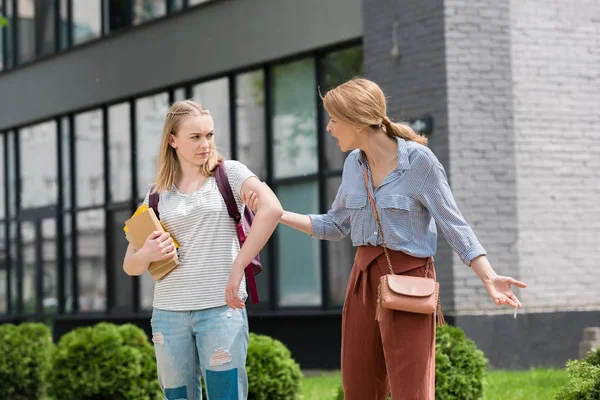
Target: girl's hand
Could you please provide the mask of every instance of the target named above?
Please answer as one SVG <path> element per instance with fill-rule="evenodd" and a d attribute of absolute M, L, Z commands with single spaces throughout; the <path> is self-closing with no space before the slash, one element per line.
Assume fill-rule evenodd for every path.
<path fill-rule="evenodd" d="M 513 285 L 520 288 L 525 288 L 527 284 L 506 276 L 496 276 L 492 279 L 484 284 L 488 293 L 497 306 L 508 305 L 516 309 L 522 307 L 521 303 L 511 290 L 510 286 Z"/>
<path fill-rule="evenodd" d="M 242 192 L 241 198 L 244 203 L 251 209 L 253 213 L 257 213 L 258 203 L 258 197 L 257 193 L 253 191 L 249 191 L 247 196 Z"/>
<path fill-rule="evenodd" d="M 232 268 L 228 282 L 226 288 L 226 302 L 230 308 L 235 309 L 240 309 L 244 308 L 245 304 L 239 296 L 239 289 L 243 278 L 244 270 L 240 268 L 238 268 L 234 265 Z"/>
<path fill-rule="evenodd" d="M 155 231 L 148 236 L 143 246 L 138 252 L 138 256 L 144 261 L 148 263 L 172 258 L 177 253 L 172 239 L 168 232 Z"/>

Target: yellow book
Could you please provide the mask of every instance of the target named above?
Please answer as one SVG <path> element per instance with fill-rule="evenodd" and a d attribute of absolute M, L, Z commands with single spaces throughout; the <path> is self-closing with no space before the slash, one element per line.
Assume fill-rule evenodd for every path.
<path fill-rule="evenodd" d="M 149 209 L 148 205 L 144 204 L 138 207 L 138 208 L 131 217 L 132 218 L 148 210 Z M 179 244 L 171 233 L 171 237 L 173 241 L 175 248 L 179 248 Z M 127 224 L 126 223 L 123 229 L 127 237 L 128 229 Z M 167 232 L 167 231 L 164 227 L 160 221 L 159 222 L 164 231 Z"/>

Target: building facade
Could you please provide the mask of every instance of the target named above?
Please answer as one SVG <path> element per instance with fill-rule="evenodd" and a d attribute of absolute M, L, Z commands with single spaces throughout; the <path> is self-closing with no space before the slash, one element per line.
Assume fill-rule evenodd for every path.
<path fill-rule="evenodd" d="M 0 319 L 6 321 L 41 320 L 52 322 L 56 337 L 74 327 L 100 321 L 133 322 L 149 330 L 153 283 L 148 274 L 130 278 L 121 270 L 126 244 L 122 225 L 143 198 L 154 178 L 163 120 L 172 101 L 194 97 L 214 114 L 218 149 L 223 155 L 242 161 L 273 188 L 286 209 L 304 213 L 327 212 L 338 189 L 344 157 L 325 130 L 326 118 L 318 93 L 360 74 L 377 81 L 388 95 L 388 115 L 394 120 L 407 120 L 430 138 L 430 146 L 446 169 L 457 203 L 483 244 L 496 271 L 527 282 L 529 288 L 516 292 L 526 307 L 515 321 L 510 310 L 497 310 L 474 273 L 459 261 L 440 234 L 436 263 L 446 319 L 464 329 L 486 353 L 494 367 L 559 365 L 576 356 L 583 327 L 600 325 L 600 272 L 592 251 L 598 247 L 600 212 L 594 200 L 600 193 L 600 122 L 599 51 L 600 8 L 591 0 L 514 0 L 509 2 L 441 0 L 211 0 L 0 0 L 5 22 L 0 32 L 0 231 Z M 341 312 L 354 251 L 349 241 L 320 242 L 280 225 L 261 255 L 265 268 L 258 277 L 261 305 L 249 304 L 250 330 L 275 336 L 287 344 L 303 368 L 338 368 Z"/>

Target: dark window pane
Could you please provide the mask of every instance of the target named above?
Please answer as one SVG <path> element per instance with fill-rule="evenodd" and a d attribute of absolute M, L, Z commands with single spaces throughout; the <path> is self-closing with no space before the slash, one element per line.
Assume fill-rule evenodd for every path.
<path fill-rule="evenodd" d="M 7 27 L 0 24 L 0 71 L 4 70 L 5 66 L 4 57 L 4 36 L 7 29 Z M 5 17 L 4 8 L 3 10 L 1 3 L 0 6 L 0 18 L 4 18 Z"/>
<path fill-rule="evenodd" d="M 64 240 L 63 244 L 64 254 L 64 274 L 65 296 L 65 312 L 68 313 L 72 312 L 73 308 L 73 295 L 72 284 L 73 262 L 72 239 L 72 217 L 71 213 L 65 213 L 63 223 Z"/>
<path fill-rule="evenodd" d="M 70 131 L 69 118 L 66 117 L 61 119 L 61 151 L 62 161 L 61 159 L 62 167 L 62 188 L 64 209 L 70 209 L 71 205 L 71 184 L 70 141 Z"/>
<path fill-rule="evenodd" d="M 64 50 L 68 48 L 68 36 L 69 32 L 68 13 L 68 0 L 60 0 L 60 22 L 59 20 L 60 27 L 59 32 L 60 30 L 60 35 L 59 46 L 60 50 Z"/>
<path fill-rule="evenodd" d="M 9 238 L 10 260 L 10 272 L 9 272 L 11 280 L 11 299 L 12 308 L 16 310 L 18 292 L 17 291 L 17 271 L 19 267 L 18 263 L 19 257 L 19 249 L 17 246 L 18 228 L 17 224 L 13 222 L 9 227 Z"/>
<path fill-rule="evenodd" d="M 113 258 L 109 266 L 114 269 L 114 308 L 110 311 L 115 312 L 133 312 L 133 277 L 129 276 L 124 272 L 122 267 L 124 258 L 128 244 L 123 231 L 124 221 L 130 218 L 131 214 L 130 210 L 116 211 L 111 215 L 112 225 L 111 227 L 112 231 L 109 237 L 112 242 L 113 254 Z"/>
<path fill-rule="evenodd" d="M 28 0 L 19 0 L 17 3 L 17 9 L 18 15 L 17 22 L 18 42 L 19 46 L 18 57 L 19 63 L 25 63 L 35 59 L 36 51 L 36 38 L 35 21 L 36 17 L 35 2 Z"/>
<path fill-rule="evenodd" d="M 5 190 L 5 182 L 6 184 L 5 175 L 5 156 L 4 152 L 5 144 L 5 136 L 0 134 L 0 220 L 6 218 L 6 213 Z"/>
<path fill-rule="evenodd" d="M 137 25 L 164 15 L 166 14 L 166 4 L 165 0 L 133 0 L 134 12 L 134 24 Z"/>
<path fill-rule="evenodd" d="M 352 78 L 363 74 L 363 53 L 362 46 L 358 46 L 330 53 L 323 58 L 323 72 L 324 76 L 323 89 L 323 94 L 328 90 Z M 322 129 L 325 136 L 325 167 L 329 170 L 341 170 L 348 153 L 342 152 L 337 144 L 337 140 L 330 135 L 325 129 L 329 119 L 325 111 Z"/>
<path fill-rule="evenodd" d="M 101 9 L 100 0 L 72 0 L 72 8 L 73 22 L 72 26 L 73 42 L 74 45 L 80 44 L 94 39 L 100 37 L 101 33 Z"/>
<path fill-rule="evenodd" d="M 19 62 L 21 63 L 34 60 L 37 56 L 54 53 L 55 47 L 55 4 L 56 0 L 18 0 L 18 9 L 19 19 L 18 23 L 19 41 Z"/>
<path fill-rule="evenodd" d="M 132 17 L 131 0 L 107 0 L 106 5 L 108 17 L 108 24 L 107 31 L 110 32 L 125 28 L 130 27 L 132 23 Z"/>
<path fill-rule="evenodd" d="M 314 62 L 313 58 L 309 58 L 294 62 L 277 66 L 273 69 L 274 111 L 273 122 L 274 172 L 275 178 L 281 178 L 316 173 L 318 168 L 316 128 L 316 87 Z"/>
<path fill-rule="evenodd" d="M 28 313 L 32 313 L 35 312 L 35 302 L 36 298 L 35 283 L 36 260 L 35 243 L 35 223 L 28 221 L 21 223 L 21 228 L 20 232 L 21 236 L 21 262 L 23 273 L 23 310 Z"/>
<path fill-rule="evenodd" d="M 250 73 L 241 74 L 236 77 L 236 88 L 237 148 L 238 160 L 242 162 L 261 179 L 266 179 L 265 121 L 264 106 L 264 75 L 262 70 L 248 72 Z"/>
<path fill-rule="evenodd" d="M 344 301 L 349 275 L 352 268 L 355 251 L 349 234 L 349 236 L 340 241 L 326 241 L 329 283 L 329 287 L 332 304 L 338 306 L 342 305 Z M 341 177 L 333 177 L 326 180 L 326 200 L 329 207 L 333 202 L 341 184 Z"/>
<path fill-rule="evenodd" d="M 154 285 L 154 281 L 151 276 L 149 272 L 146 272 L 140 276 L 140 308 L 143 310 L 151 310 L 153 305 Z"/>
<path fill-rule="evenodd" d="M 322 304 L 321 291 L 320 244 L 318 240 L 311 238 L 305 234 L 281 224 L 277 229 L 278 246 L 277 253 L 277 263 L 279 267 L 278 282 L 280 296 L 279 301 L 279 306 L 318 306 Z M 315 181 L 297 184 L 283 185 L 277 188 L 277 195 L 281 202 L 284 209 L 304 214 L 318 212 L 318 185 Z"/>
<path fill-rule="evenodd" d="M 56 204 L 58 188 L 57 163 L 56 159 L 57 151 L 57 128 L 55 120 L 20 129 L 19 133 L 20 171 L 21 177 L 21 209 L 27 209 L 52 205 Z"/>
<path fill-rule="evenodd" d="M 75 116 L 75 146 L 76 168 L 77 206 L 82 207 L 101 204 L 104 203 L 103 151 L 103 141 L 102 110 L 96 110 L 80 114 Z"/>
<path fill-rule="evenodd" d="M 41 224 L 42 252 L 43 290 L 42 304 L 44 312 L 56 312 L 58 306 L 57 273 L 57 267 L 56 250 L 57 246 L 56 235 L 56 220 L 53 218 L 43 220 Z"/>
<path fill-rule="evenodd" d="M 129 103 L 123 103 L 109 108 L 108 111 L 109 128 L 108 126 L 110 158 L 110 178 L 111 200 L 113 202 L 125 201 L 131 199 L 131 137 L 130 108 Z"/>
<path fill-rule="evenodd" d="M 7 20 L 7 25 L 2 30 L 6 36 L 5 42 L 6 46 L 6 54 L 5 67 L 10 68 L 14 66 L 14 39 L 15 27 L 14 10 L 12 5 L 12 1 L 5 1 L 5 16 Z"/>
<path fill-rule="evenodd" d="M 16 200 L 16 185 L 17 181 L 16 170 L 16 161 L 15 144 L 16 144 L 14 132 L 10 131 L 8 135 L 6 144 L 8 147 L 8 172 L 7 176 L 9 189 L 9 215 L 12 217 L 16 216 L 17 207 Z"/>
<path fill-rule="evenodd" d="M 136 132 L 137 136 L 136 145 L 136 154 L 138 198 L 143 198 L 150 188 L 151 184 L 155 181 L 157 164 L 158 157 L 161 143 L 164 121 L 169 108 L 169 101 L 167 93 L 161 93 L 156 95 L 141 98 L 136 101 Z"/>
<path fill-rule="evenodd" d="M 170 12 L 174 12 L 178 11 L 182 9 L 184 5 L 184 0 L 166 0 L 169 2 Z"/>
<path fill-rule="evenodd" d="M 215 80 L 196 85 L 192 89 L 194 100 L 210 111 L 214 121 L 215 136 L 215 141 L 218 152 L 226 158 L 229 158 L 231 153 L 230 140 L 230 121 L 229 98 L 229 86 L 227 78 L 221 78 Z"/>
<path fill-rule="evenodd" d="M 211 0 L 189 0 L 189 3 L 188 3 L 190 6 L 199 4 L 208 2 L 209 1 L 213 1 Z"/>
<path fill-rule="evenodd" d="M 105 209 L 96 209 L 77 213 L 78 265 L 77 264 L 78 279 L 79 301 L 79 310 L 83 312 L 92 311 L 102 311 L 106 309 L 106 299 L 105 238 Z"/>
<path fill-rule="evenodd" d="M 0 221 L 0 313 L 6 313 L 8 308 L 7 278 L 8 264 L 7 250 L 6 223 Z"/>

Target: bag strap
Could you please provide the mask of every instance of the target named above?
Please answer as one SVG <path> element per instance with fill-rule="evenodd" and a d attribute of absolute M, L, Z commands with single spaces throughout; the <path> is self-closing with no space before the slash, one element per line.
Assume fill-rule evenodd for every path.
<path fill-rule="evenodd" d="M 229 215 L 234 221 L 236 225 L 240 247 L 244 244 L 246 237 L 242 224 L 242 219 L 240 214 L 230 185 L 227 176 L 224 164 L 224 162 L 218 162 L 215 172 L 215 177 L 218 188 L 225 202 Z M 245 274 L 252 302 L 259 303 L 258 292 L 256 281 L 254 274 L 254 268 L 252 264 L 249 264 L 245 269 Z"/>
<path fill-rule="evenodd" d="M 158 220 L 159 219 L 160 221 L 160 215 L 158 209 L 158 204 L 160 199 L 160 195 L 158 192 L 154 192 L 155 185 L 153 185 L 150 190 L 149 199 L 149 207 L 153 209 Z"/>
<path fill-rule="evenodd" d="M 366 167 L 363 167 L 363 173 L 366 189 L 369 199 L 374 216 L 378 227 L 378 231 L 383 243 L 382 245 L 387 260 L 388 266 L 392 275 L 394 275 L 394 273 L 388 251 L 380 221 L 376 207 L 375 202 L 370 190 L 368 173 Z M 430 260 L 428 259 L 425 269 L 425 277 L 427 277 L 429 268 Z"/>

